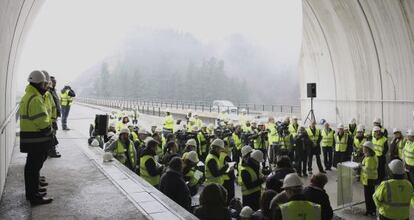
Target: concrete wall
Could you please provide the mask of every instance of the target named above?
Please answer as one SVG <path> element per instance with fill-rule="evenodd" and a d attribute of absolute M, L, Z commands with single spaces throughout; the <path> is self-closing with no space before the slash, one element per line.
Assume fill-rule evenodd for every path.
<path fill-rule="evenodd" d="M 42 2 L 38 0 L 0 0 L 0 123 L 3 124 L 3 123 L 13 110 L 16 104 L 16 96 L 15 89 L 16 85 L 14 72 L 19 52 L 19 46 L 22 45 L 24 33 L 28 30 L 28 27 L 33 19 Z M 16 121 L 11 119 L 11 123 L 8 124 L 3 134 L 0 135 L 0 195 L 1 195 L 4 187 L 5 179 L 7 175 L 7 171 L 16 137 Z"/>
<path fill-rule="evenodd" d="M 333 123 L 348 123 L 350 119 L 354 117 L 361 123 L 371 126 L 373 118 L 378 117 L 383 119 L 385 126 L 389 128 L 396 127 L 406 129 L 413 126 L 414 102 L 414 37 L 413 33 L 414 23 L 414 1 L 410 0 L 303 0 L 303 40 L 300 67 L 302 116 L 306 116 L 310 106 L 310 102 L 306 97 L 306 82 L 317 82 L 318 96 L 315 100 L 315 113 L 317 120 L 324 118 Z"/>

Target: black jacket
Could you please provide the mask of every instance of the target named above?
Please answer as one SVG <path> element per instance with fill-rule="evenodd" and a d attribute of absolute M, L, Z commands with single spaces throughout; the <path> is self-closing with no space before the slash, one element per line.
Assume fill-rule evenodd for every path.
<path fill-rule="evenodd" d="M 305 188 L 303 192 L 305 197 L 307 201 L 310 201 L 321 206 L 321 220 L 331 220 L 333 216 L 333 211 L 331 206 L 330 203 L 329 197 L 325 190 L 317 188 L 312 186 L 309 186 Z"/>
<path fill-rule="evenodd" d="M 228 208 L 224 207 L 205 207 L 201 206 L 197 208 L 196 208 L 194 212 L 194 215 L 201 220 L 231 220 L 231 214 Z"/>
<path fill-rule="evenodd" d="M 299 134 L 295 137 L 294 141 L 295 145 L 294 147 L 295 157 L 296 158 L 298 159 L 303 157 L 307 157 L 307 156 L 312 148 L 313 144 L 309 137 L 306 133 Z"/>
<path fill-rule="evenodd" d="M 55 105 L 56 105 L 57 117 L 61 117 L 61 110 L 60 99 L 56 92 L 55 88 L 50 88 L 49 91 L 51 94 L 53 98 Z"/>
<path fill-rule="evenodd" d="M 290 173 L 294 173 L 296 171 L 292 168 L 281 168 L 283 169 L 278 169 L 271 175 L 267 177 L 266 181 L 266 185 L 267 187 L 270 186 L 276 187 L 279 189 L 272 189 L 278 192 L 280 192 L 283 184 L 283 181 L 286 175 Z"/>
<path fill-rule="evenodd" d="M 156 176 L 161 174 L 163 169 L 163 167 L 161 167 L 157 168 L 156 163 L 155 164 L 154 160 L 147 160 L 145 164 L 145 166 L 148 172 L 151 176 Z M 146 148 L 142 150 L 140 156 L 141 158 L 146 155 L 149 155 L 154 156 L 155 154 L 156 153 L 152 152 L 147 148 Z M 140 159 L 139 160 L 140 162 Z"/>
<path fill-rule="evenodd" d="M 260 164 L 258 167 L 258 165 L 254 163 L 252 158 L 249 158 L 243 165 L 243 166 L 252 168 L 256 174 L 258 178 L 257 180 L 253 182 L 252 179 L 252 178 L 248 172 L 246 171 L 241 171 L 241 176 L 243 183 L 246 187 L 248 189 L 252 189 L 256 187 L 261 185 L 263 183 L 263 179 L 259 178 L 260 174 Z"/>
<path fill-rule="evenodd" d="M 181 173 L 171 169 L 168 169 L 161 177 L 160 181 L 160 185 L 159 187 L 160 191 L 170 198 L 178 204 L 187 210 L 190 210 L 191 206 L 191 197 L 190 192 L 187 186 L 184 181 L 183 176 Z"/>

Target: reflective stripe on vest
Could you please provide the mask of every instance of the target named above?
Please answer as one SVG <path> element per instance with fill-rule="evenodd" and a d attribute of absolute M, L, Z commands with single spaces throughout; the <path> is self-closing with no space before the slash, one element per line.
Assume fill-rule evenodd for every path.
<path fill-rule="evenodd" d="M 340 135 L 335 135 L 335 151 L 340 152 L 346 152 L 347 148 L 348 138 L 348 134 L 344 133 L 341 139 L 339 136 Z"/>
<path fill-rule="evenodd" d="M 334 132 L 335 131 L 331 130 L 327 133 L 326 129 L 323 129 L 321 134 L 322 136 L 321 146 L 324 147 L 333 147 L 334 141 Z"/>
<path fill-rule="evenodd" d="M 410 141 L 408 140 L 405 145 L 404 148 L 404 159 L 407 165 L 414 166 L 414 141 Z"/>
<path fill-rule="evenodd" d="M 356 136 L 354 139 L 354 145 L 356 149 L 361 150 L 362 150 L 363 145 L 366 141 L 366 138 L 364 138 L 360 141 Z"/>
<path fill-rule="evenodd" d="M 219 161 L 219 170 L 220 170 L 224 167 L 225 163 L 225 158 L 227 157 L 227 153 L 223 152 L 220 152 Z M 222 177 L 223 181 L 230 180 L 230 178 L 228 174 L 224 174 Z"/>
<path fill-rule="evenodd" d="M 380 214 L 390 219 L 408 219 L 409 217 L 410 203 L 413 191 L 413 187 L 409 181 L 404 179 L 393 179 L 382 182 L 384 187 L 379 187 L 379 188 L 386 191 L 384 201 L 379 201 L 378 209 Z M 385 194 L 382 191 L 381 194 Z"/>
<path fill-rule="evenodd" d="M 378 177 L 378 158 L 375 156 L 368 156 L 370 157 L 365 157 L 362 162 L 362 167 L 361 171 L 360 180 L 363 185 L 367 185 L 369 179 L 374 180 L 376 180 Z"/>
<path fill-rule="evenodd" d="M 321 218 L 321 209 L 320 205 L 312 203 L 313 202 L 303 201 L 291 201 L 287 203 L 285 203 L 280 205 L 280 208 L 282 216 L 282 220 L 320 220 Z"/>
<path fill-rule="evenodd" d="M 244 196 L 252 194 L 256 192 L 261 191 L 261 186 L 257 186 L 251 189 L 247 189 L 244 183 L 242 177 L 241 179 L 242 195 L 244 195 Z M 251 182 L 254 182 L 258 180 L 258 177 L 255 171 L 250 167 L 246 166 L 242 166 L 240 170 L 240 172 L 246 171 L 248 172 L 251 179 Z M 240 175 L 241 177 L 241 172 Z"/>
<path fill-rule="evenodd" d="M 218 169 L 220 166 L 219 158 L 218 158 L 214 155 L 210 153 L 210 154 L 207 155 L 205 165 L 205 171 L 206 183 L 216 183 L 220 185 L 222 185 L 224 181 L 223 180 L 222 176 L 216 177 L 213 176 L 209 168 L 208 169 L 208 164 L 210 160 L 214 160 L 216 162 Z"/>
<path fill-rule="evenodd" d="M 145 165 L 148 160 L 153 160 L 156 165 L 156 163 L 154 157 L 149 155 L 144 155 L 140 160 L 140 176 L 149 183 L 154 186 L 158 185 L 160 182 L 160 175 L 152 176 L 149 173 Z"/>
<path fill-rule="evenodd" d="M 376 156 L 379 157 L 383 155 L 384 145 L 387 141 L 387 138 L 383 137 L 379 138 L 381 139 L 375 139 L 377 138 L 373 137 L 372 142 L 374 144 L 374 148 Z"/>
<path fill-rule="evenodd" d="M 132 141 L 129 141 L 128 151 L 127 150 L 121 142 L 120 140 L 117 140 L 117 144 L 115 150 L 114 149 L 115 157 L 120 156 L 119 158 L 123 158 L 122 156 L 125 156 L 124 159 L 122 161 L 118 159 L 122 164 L 126 165 L 126 155 L 127 157 L 126 153 L 129 151 L 129 155 L 130 161 L 132 168 L 136 167 L 136 163 L 135 156 L 136 158 L 135 149 Z"/>
<path fill-rule="evenodd" d="M 310 139 L 316 147 L 317 143 L 318 144 L 317 142 L 319 138 L 320 134 L 320 130 L 316 128 L 315 129 L 315 135 L 310 128 L 307 128 L 306 130 Z"/>

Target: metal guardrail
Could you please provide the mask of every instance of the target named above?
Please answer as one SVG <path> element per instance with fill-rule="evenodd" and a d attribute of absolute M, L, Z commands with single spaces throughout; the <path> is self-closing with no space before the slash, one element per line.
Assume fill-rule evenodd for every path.
<path fill-rule="evenodd" d="M 213 106 L 211 102 L 199 101 L 190 102 L 192 101 L 173 100 L 156 100 L 134 99 L 118 97 L 105 98 L 97 97 L 77 97 L 76 99 L 82 102 L 99 105 L 103 105 L 108 107 L 129 108 L 134 108 L 145 111 L 150 111 L 152 108 L 154 112 L 159 108 L 165 108 L 187 110 L 191 110 L 205 112 L 214 112 L 218 113 L 223 112 L 227 112 L 236 111 L 234 113 L 238 114 L 245 110 L 247 114 L 257 114 L 264 113 L 268 112 L 293 114 L 300 114 L 300 106 L 290 105 L 274 105 L 239 103 L 235 108 L 230 106 L 218 107 Z"/>
<path fill-rule="evenodd" d="M 16 114 L 19 108 L 20 104 L 18 102 L 12 111 L 11 111 L 5 120 L 1 123 L 0 130 L 1 132 L 0 133 L 3 134 L 5 129 L 12 119 Z M 17 118 L 16 119 L 17 121 Z"/>

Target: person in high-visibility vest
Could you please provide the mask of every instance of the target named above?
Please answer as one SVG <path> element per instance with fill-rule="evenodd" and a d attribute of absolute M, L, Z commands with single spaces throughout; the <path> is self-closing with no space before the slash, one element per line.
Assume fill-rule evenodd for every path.
<path fill-rule="evenodd" d="M 355 136 L 357 132 L 357 126 L 356 119 L 354 118 L 352 119 L 351 119 L 348 125 L 348 134 L 349 134 L 351 138 L 355 137 Z"/>
<path fill-rule="evenodd" d="M 332 160 L 333 156 L 333 148 L 335 144 L 334 136 L 335 132 L 331 129 L 329 123 L 325 122 L 324 127 L 324 128 L 321 133 L 322 138 L 321 141 L 321 145 L 323 152 L 324 162 L 325 170 L 331 170 L 331 169 L 333 162 Z"/>
<path fill-rule="evenodd" d="M 275 215 L 273 219 L 290 220 L 300 220 L 304 219 L 321 220 L 321 206 L 306 200 L 306 198 L 303 193 L 303 184 L 299 176 L 295 173 L 291 173 L 286 176 L 283 182 L 283 186 L 284 192 L 280 193 L 273 199 L 271 203 L 271 207 L 275 209 Z M 286 194 L 288 201 L 284 202 L 279 200 L 279 198 L 282 193 Z"/>
<path fill-rule="evenodd" d="M 67 126 L 67 120 L 70 110 L 71 104 L 72 106 L 73 99 L 76 95 L 74 91 L 72 90 L 70 86 L 66 85 L 61 91 L 60 100 L 61 104 L 62 116 L 62 129 L 65 130 L 69 130 L 69 128 Z"/>
<path fill-rule="evenodd" d="M 395 219 L 408 220 L 410 215 L 410 203 L 413 196 L 413 186 L 406 178 L 404 164 L 401 160 L 397 159 L 393 159 L 388 165 L 392 175 L 390 179 L 382 182 L 377 188 L 373 196 L 374 201 L 379 213 L 379 219 L 382 220 Z"/>
<path fill-rule="evenodd" d="M 290 133 L 294 136 L 292 137 L 296 137 L 296 136 L 298 133 L 299 126 L 298 123 L 298 118 L 295 116 L 292 117 L 292 121 L 289 125 L 289 129 L 288 127 Z"/>
<path fill-rule="evenodd" d="M 375 148 L 372 142 L 366 141 L 363 145 L 363 150 L 365 156 L 361 164 L 361 169 L 360 180 L 364 188 L 364 193 L 366 210 L 365 215 L 370 215 L 375 216 L 376 209 L 375 204 L 373 200 L 373 195 L 375 190 L 375 186 L 378 176 L 378 159 L 375 154 Z"/>
<path fill-rule="evenodd" d="M 267 156 L 268 137 L 268 133 L 265 128 L 265 124 L 263 122 L 259 122 L 258 125 L 257 130 L 255 130 L 255 135 L 253 136 L 254 140 L 254 149 L 261 150 L 264 156 L 264 159 L 262 163 L 263 167 L 265 167 L 266 160 Z M 255 123 L 253 123 L 253 128 L 255 127 Z"/>
<path fill-rule="evenodd" d="M 49 91 L 53 98 L 55 105 L 56 116 L 54 121 L 52 122 L 52 126 L 55 132 L 54 133 L 55 144 L 53 144 L 49 152 L 49 157 L 56 158 L 60 158 L 61 156 L 61 154 L 56 150 L 58 142 L 56 136 L 56 130 L 58 130 L 57 119 L 57 118 L 61 117 L 61 108 L 59 96 L 57 95 L 55 87 L 56 87 L 56 80 L 54 76 L 50 76 L 50 82 L 51 80 Z"/>
<path fill-rule="evenodd" d="M 364 128 L 361 124 L 357 126 L 357 128 L 356 133 L 353 139 L 353 158 L 352 158 L 354 162 L 358 162 L 358 163 L 362 162 L 364 156 L 363 149 L 363 145 L 367 139 L 367 138 L 364 133 Z"/>
<path fill-rule="evenodd" d="M 175 121 L 170 111 L 170 110 L 167 109 L 166 112 L 166 116 L 164 117 L 163 126 L 163 135 L 165 136 L 169 133 L 174 133 L 174 127 Z"/>
<path fill-rule="evenodd" d="M 222 176 L 223 180 L 223 186 L 227 191 L 227 202 L 230 203 L 230 201 L 234 198 L 235 194 L 235 179 L 234 170 L 231 170 Z M 225 145 L 224 150 L 221 151 L 219 155 L 219 162 L 220 166 L 224 167 L 226 163 L 232 162 L 230 156 L 231 150 L 227 141 L 224 141 Z"/>
<path fill-rule="evenodd" d="M 197 133 L 197 138 L 199 145 L 198 153 L 201 160 L 204 161 L 209 151 L 209 148 L 208 148 L 210 140 L 210 136 L 208 133 L 207 129 L 207 125 L 203 123 L 201 126 L 201 130 Z"/>
<path fill-rule="evenodd" d="M 51 203 L 54 199 L 45 197 L 46 193 L 42 192 L 39 192 L 40 176 L 40 170 L 42 167 L 51 143 L 53 132 L 51 124 L 51 119 L 43 96 L 47 90 L 47 81 L 45 75 L 40 71 L 35 71 L 31 72 L 28 78 L 29 85 L 25 88 L 25 93 L 21 99 L 19 111 L 20 123 L 20 151 L 27 154 L 26 162 L 24 170 L 24 176 L 26 197 L 32 205 L 38 205 Z"/>
<path fill-rule="evenodd" d="M 414 184 L 414 133 L 411 129 L 407 131 L 407 140 L 403 149 L 405 149 L 403 151 L 404 159 L 406 167 L 409 172 L 409 178 L 412 184 Z"/>
<path fill-rule="evenodd" d="M 119 138 L 106 147 L 105 151 L 108 152 L 112 152 L 114 157 L 120 162 L 133 171 L 136 172 L 137 166 L 137 156 L 135 148 L 132 140 L 129 139 L 130 131 L 128 128 L 124 128 L 120 130 Z"/>
<path fill-rule="evenodd" d="M 379 183 L 385 179 L 386 175 L 386 155 L 388 151 L 388 143 L 387 139 L 382 132 L 380 127 L 376 126 L 373 129 L 374 135 L 372 138 L 372 143 L 374 144 L 375 148 L 375 153 L 378 158 L 378 163 L 379 161 L 378 168 L 378 183 Z"/>
<path fill-rule="evenodd" d="M 242 147 L 241 152 L 241 160 L 238 162 L 237 167 L 237 184 L 240 185 L 242 184 L 241 173 L 241 168 L 243 163 L 247 163 L 248 159 L 249 159 L 252 152 L 253 152 L 253 148 L 251 146 L 247 145 L 246 145 Z"/>
<path fill-rule="evenodd" d="M 347 158 L 347 153 L 352 146 L 352 139 L 347 132 L 345 132 L 343 124 L 339 124 L 337 128 L 337 132 L 335 135 L 335 141 L 334 158 L 333 165 L 336 169 L 338 163 L 346 162 Z"/>
<path fill-rule="evenodd" d="M 322 140 L 320 129 L 316 128 L 316 122 L 312 121 L 308 128 L 306 130 L 310 140 L 312 141 L 312 147 L 309 153 L 308 162 L 308 173 L 312 175 L 312 170 L 313 156 L 317 157 L 316 158 L 317 165 L 320 173 L 326 173 L 323 168 L 322 165 L 320 156 L 321 152 L 320 145 L 321 138 Z"/>
<path fill-rule="evenodd" d="M 375 118 L 377 119 L 374 119 L 373 123 L 373 127 L 377 127 L 375 126 L 379 127 L 382 134 L 385 138 L 388 138 L 388 133 L 387 129 L 382 126 L 382 122 L 380 118 Z M 375 135 L 375 131 L 373 130 L 371 134 L 372 137 L 376 136 Z"/>
<path fill-rule="evenodd" d="M 212 183 L 216 183 L 220 185 L 223 185 L 224 181 L 223 177 L 226 173 L 226 172 L 230 165 L 226 164 L 222 165 L 219 160 L 220 154 L 220 152 L 224 150 L 224 141 L 220 139 L 215 139 L 212 143 L 210 147 L 211 149 L 209 153 L 206 158 L 205 165 L 205 175 L 206 179 L 205 183 L 207 184 Z"/>
<path fill-rule="evenodd" d="M 403 160 L 402 153 L 403 155 L 403 149 L 405 145 L 406 140 L 402 134 L 401 130 L 397 128 L 394 128 L 393 131 L 394 137 L 391 142 L 390 147 L 390 159 L 398 159 Z"/>
<path fill-rule="evenodd" d="M 203 176 L 195 176 L 196 172 L 202 172 L 198 171 L 197 170 L 197 164 L 199 163 L 199 159 L 197 153 L 194 151 L 190 151 L 186 156 L 186 158 L 182 158 L 183 162 L 183 171 L 184 179 L 187 183 L 187 185 L 190 191 L 191 195 L 192 196 L 196 195 L 198 191 L 199 186 L 204 180 Z"/>
<path fill-rule="evenodd" d="M 162 172 L 164 167 L 157 162 L 154 157 L 156 154 L 156 150 L 158 143 L 159 142 L 155 141 L 152 137 L 148 137 L 144 140 L 145 146 L 146 146 L 141 155 L 139 168 L 140 172 L 139 171 L 140 176 L 150 184 L 155 187 L 158 188 L 160 181 L 160 176 Z"/>
<path fill-rule="evenodd" d="M 233 145 L 233 161 L 237 163 L 235 164 L 238 165 L 240 160 L 241 154 L 241 150 L 243 146 L 242 139 L 242 129 L 240 124 L 237 124 L 234 128 L 234 130 L 231 137 L 231 142 Z"/>
<path fill-rule="evenodd" d="M 260 163 L 263 162 L 263 153 L 259 150 L 254 150 L 251 154 L 250 159 L 242 163 L 242 165 L 240 169 L 241 173 L 241 180 L 242 196 L 243 206 L 248 206 L 257 211 L 260 207 L 260 200 L 262 185 L 265 181 L 265 177 L 260 173 Z"/>

